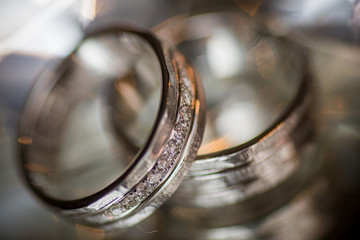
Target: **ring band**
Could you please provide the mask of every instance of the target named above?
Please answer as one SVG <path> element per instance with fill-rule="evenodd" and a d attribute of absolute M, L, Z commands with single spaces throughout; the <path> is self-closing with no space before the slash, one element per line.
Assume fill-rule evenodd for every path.
<path fill-rule="evenodd" d="M 314 136 L 314 129 L 313 108 L 312 104 L 314 95 L 309 82 L 309 78 L 305 77 L 303 88 L 299 91 L 299 95 L 287 116 L 273 129 L 258 141 L 254 141 L 252 145 L 246 146 L 241 150 L 230 155 L 201 160 L 197 159 L 196 163 L 203 161 L 198 165 L 194 163 L 188 175 L 172 199 L 175 205 L 180 205 L 198 207 L 217 207 L 232 204 L 246 200 L 271 189 L 291 176 L 297 171 L 301 162 L 301 154 Z M 201 174 L 201 171 L 193 171 L 194 169 L 200 170 L 199 165 L 205 165 L 207 161 L 216 163 L 216 161 L 233 162 L 239 166 L 218 170 L 214 168 L 212 173 Z"/>
<path fill-rule="evenodd" d="M 315 90 L 307 68 L 306 60 L 299 46 L 284 39 L 273 37 L 278 42 L 276 47 L 280 46 L 294 55 L 299 64 L 295 65 L 302 76 L 294 97 L 280 115 L 272 123 L 267 129 L 254 138 L 247 142 L 231 148 L 203 155 L 198 155 L 187 176 L 180 187 L 171 200 L 174 206 L 183 206 L 204 208 L 219 207 L 244 201 L 271 189 L 291 176 L 299 167 L 300 162 L 299 155 L 311 140 L 314 135 L 315 127 L 314 110 Z M 233 22 L 237 23 L 241 22 L 250 25 L 249 20 L 245 20 L 239 14 L 229 13 L 213 13 L 204 15 L 173 18 L 158 25 L 154 30 L 161 38 L 173 45 L 177 45 L 180 50 L 182 45 L 189 46 L 192 41 L 198 43 L 197 48 L 194 47 L 188 51 L 200 51 L 194 54 L 190 60 L 195 62 L 201 57 L 201 48 L 206 49 L 205 43 L 213 32 L 220 32 L 221 27 L 227 28 Z M 206 89 L 207 80 L 203 76 L 203 81 Z M 192 30 L 196 28 L 202 30 L 198 32 Z M 246 43 L 252 47 L 255 43 Z M 208 99 L 210 93 L 206 93 Z M 255 36 L 258 42 L 259 37 Z M 204 64 L 202 61 L 199 65 Z"/>
<path fill-rule="evenodd" d="M 160 106 L 154 127 L 145 145 L 127 170 L 108 186 L 92 195 L 73 200 L 60 200 L 47 195 L 36 183 L 36 174 L 25 167 L 34 159 L 31 155 L 41 141 L 36 132 L 39 114 L 45 110 L 41 108 L 43 103 L 59 80 L 73 58 L 74 53 L 62 63 L 55 67 L 55 77 L 53 71 L 49 75 L 45 74 L 38 81 L 29 98 L 22 115 L 18 132 L 19 139 L 31 139 L 31 141 L 19 141 L 19 146 L 22 168 L 27 182 L 36 195 L 63 215 L 76 221 L 110 230 L 131 226 L 141 221 L 157 209 L 176 189 L 183 179 L 196 155 L 201 142 L 204 122 L 204 97 L 202 92 L 201 85 L 190 67 L 179 52 L 173 51 L 163 45 L 149 33 L 138 29 L 125 27 L 116 22 L 109 21 L 105 22 L 96 22 L 88 27 L 84 40 L 103 34 L 124 33 L 134 34 L 146 40 L 150 45 L 159 61 L 162 74 L 162 94 Z"/>

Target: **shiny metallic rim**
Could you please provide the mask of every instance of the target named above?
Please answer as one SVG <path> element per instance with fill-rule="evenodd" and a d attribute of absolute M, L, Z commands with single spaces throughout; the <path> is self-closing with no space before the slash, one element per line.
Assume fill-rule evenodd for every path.
<path fill-rule="evenodd" d="M 129 168 L 110 185 L 98 192 L 87 197 L 71 201 L 66 201 L 54 199 L 46 195 L 34 186 L 28 172 L 22 167 L 26 181 L 30 187 L 43 201 L 56 208 L 63 215 L 81 222 L 98 226 L 107 223 L 116 222 L 116 227 L 127 227 L 137 223 L 149 215 L 155 210 L 175 191 L 187 172 L 193 160 L 200 145 L 204 127 L 204 98 L 201 86 L 191 68 L 185 61 L 181 54 L 166 47 L 151 34 L 133 27 L 124 26 L 115 21 L 103 21 L 92 23 L 86 31 L 85 38 L 105 33 L 122 32 L 136 34 L 148 41 L 154 50 L 160 62 L 163 80 L 161 101 L 155 125 L 147 142 Z M 67 67 L 70 58 L 54 67 L 56 75 L 44 73 L 37 83 L 30 96 L 22 116 L 19 127 L 18 136 L 30 136 L 33 127 L 37 121 L 37 117 L 41 111 L 42 103 Z M 26 163 L 29 145 L 19 144 L 20 156 L 22 164 Z M 113 227 L 107 227 L 110 231 Z"/>
<path fill-rule="evenodd" d="M 202 174 L 198 167 L 196 172 L 191 171 L 172 199 L 177 204 L 198 207 L 217 207 L 244 201 L 271 189 L 287 179 L 295 173 L 302 163 L 302 154 L 313 138 L 315 133 L 315 121 L 313 118 L 314 90 L 308 78 L 301 90 L 295 106 L 287 118 L 275 127 L 270 133 L 254 144 L 239 153 L 218 157 L 219 161 L 233 161 L 239 166 L 235 167 L 223 168 L 219 171 L 215 168 L 210 169 L 214 172 Z M 217 159 L 213 158 L 208 160 L 216 163 Z M 243 157 L 243 161 L 239 160 L 238 156 Z M 244 152 L 248 154 L 244 158 Z M 197 167 L 194 162 L 192 166 Z"/>
<path fill-rule="evenodd" d="M 299 154 L 315 134 L 315 111 L 316 107 L 315 88 L 307 64 L 307 60 L 302 48 L 289 40 L 282 38 L 278 38 L 279 41 L 294 50 L 299 59 L 302 73 L 301 83 L 293 99 L 283 113 L 264 132 L 245 143 L 228 149 L 204 155 L 198 155 L 186 178 L 172 199 L 173 204 L 196 207 L 218 207 L 243 201 L 270 189 L 290 177 L 299 166 L 300 162 Z M 193 18 L 180 16 L 166 21 L 155 27 L 155 31 L 163 40 L 175 45 L 179 44 L 184 41 L 192 40 L 191 36 L 187 36 L 182 29 L 186 28 L 187 20 Z M 197 16 L 197 25 L 202 17 L 204 24 L 211 24 L 211 18 L 224 14 L 236 16 L 236 13 L 214 13 L 209 15 Z"/>

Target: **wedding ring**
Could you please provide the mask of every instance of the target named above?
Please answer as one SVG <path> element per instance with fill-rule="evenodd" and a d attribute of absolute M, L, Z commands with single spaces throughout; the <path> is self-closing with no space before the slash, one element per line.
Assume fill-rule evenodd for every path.
<path fill-rule="evenodd" d="M 18 144 L 22 168 L 27 184 L 39 198 L 61 215 L 78 222 L 102 228 L 109 231 L 134 225 L 153 213 L 177 188 L 188 171 L 200 145 L 204 126 L 204 98 L 201 86 L 194 72 L 179 52 L 159 42 L 152 34 L 136 28 L 123 26 L 115 21 L 93 22 L 86 30 L 84 39 L 70 56 L 46 71 L 38 80 L 29 97 L 22 114 L 18 131 Z M 105 119 L 96 119 L 108 107 L 112 111 L 105 100 L 114 87 L 124 96 L 116 98 L 128 102 L 123 109 L 118 117 L 124 119 L 126 131 L 143 145 L 135 152 L 126 145 L 113 146 L 105 145 L 114 140 L 106 138 L 112 135 L 97 132 L 112 132 L 100 122 Z M 126 121 L 127 114 L 132 116 L 128 119 L 142 118 L 137 108 L 139 102 L 151 103 L 150 116 L 146 120 L 152 123 L 144 130 L 149 134 L 142 139 L 137 139 L 137 127 L 135 121 Z M 122 163 L 117 157 L 128 163 L 119 168 Z M 117 152 L 116 156 L 110 154 L 111 151 Z M 144 62 L 154 64 L 147 67 Z M 151 94 L 149 90 L 154 90 L 156 94 Z M 91 132 L 95 138 L 89 137 Z M 66 148 L 72 149 L 66 153 Z M 130 131 L 131 126 L 136 130 Z M 157 72 L 151 76 L 152 71 Z M 147 54 L 143 59 L 142 54 Z"/>
<path fill-rule="evenodd" d="M 301 163 L 302 154 L 312 141 L 315 131 L 315 88 L 310 76 L 303 49 L 285 38 L 272 36 L 270 32 L 258 25 L 248 16 L 238 13 L 211 13 L 187 17 L 180 16 L 161 23 L 153 30 L 159 37 L 171 45 L 176 45 L 197 68 L 204 84 L 207 101 L 207 121 L 204 138 L 197 157 L 184 181 L 171 200 L 173 206 L 181 206 L 207 208 L 225 206 L 248 200 L 275 187 L 295 174 Z M 255 125 L 255 131 L 248 135 L 248 140 L 243 143 L 238 140 L 243 132 L 246 136 L 246 128 L 253 129 Z M 256 91 L 260 92 L 248 102 L 241 99 L 238 95 L 250 95 Z M 259 90 L 267 88 L 277 89 L 269 95 Z M 257 111 L 270 112 L 261 116 L 252 113 L 257 106 Z M 254 123 L 260 119 L 267 119 L 263 125 Z M 272 100 L 282 96 L 286 96 L 281 102 Z M 280 105 L 279 109 L 275 111 L 273 105 Z M 236 141 L 231 140 L 234 131 Z M 253 114 L 249 118 L 246 113 Z M 259 101 L 263 106 L 259 107 Z"/>
<path fill-rule="evenodd" d="M 312 140 L 315 132 L 315 90 L 308 68 L 303 49 L 294 43 L 282 37 L 276 37 L 256 23 L 248 16 L 240 13 L 211 13 L 188 17 L 182 16 L 167 20 L 154 28 L 154 32 L 169 45 L 177 46 L 197 68 L 204 82 L 207 102 L 207 121 L 204 138 L 197 157 L 184 181 L 171 200 L 174 205 L 194 207 L 219 207 L 247 200 L 276 186 L 294 174 L 301 163 L 302 154 Z M 132 142 L 131 146 L 136 148 L 137 144 L 120 130 L 117 136 L 128 142 Z M 112 121 L 117 126 L 122 121 Z M 273 89 L 270 94 L 265 89 Z M 247 100 L 246 95 L 254 95 Z M 246 132 L 249 128 L 254 131 Z"/>
<path fill-rule="evenodd" d="M 173 18 L 157 26 L 154 31 L 171 45 L 176 45 L 197 68 L 203 80 L 207 101 L 207 121 L 204 138 L 196 160 L 178 190 L 162 209 L 168 218 L 166 229 L 170 238 L 179 239 L 245 239 L 281 237 L 286 238 L 292 234 L 292 219 L 304 217 L 298 212 L 308 212 L 307 219 L 320 223 L 324 220 L 313 213 L 309 201 L 296 206 L 294 215 L 293 203 L 298 201 L 298 195 L 308 194 L 305 190 L 318 172 L 322 162 L 315 154 L 315 145 L 317 108 L 316 87 L 313 81 L 304 50 L 287 38 L 273 35 L 250 17 L 240 13 L 220 12 L 222 13 L 210 13 L 194 16 Z M 231 131 L 241 134 L 236 128 L 245 130 L 241 123 L 250 128 L 260 118 L 269 120 L 256 128 L 243 143 L 226 141 L 231 133 L 222 130 L 220 123 L 227 122 Z M 253 114 L 249 119 L 245 114 L 240 115 L 247 121 L 238 118 L 231 119 L 232 115 L 241 114 L 241 108 L 232 110 L 231 105 L 240 106 L 248 104 L 255 109 L 260 101 L 260 108 L 256 109 L 266 114 L 258 116 Z M 240 98 L 243 102 L 232 102 L 235 98 L 255 91 L 260 93 L 253 98 Z M 316 234 L 313 228 L 305 228 L 309 235 Z M 277 102 L 273 100 L 282 96 L 286 96 L 284 101 Z M 282 107 L 276 110 L 270 108 L 277 104 Z M 275 89 L 271 94 L 267 94 L 265 89 Z M 274 223 L 273 227 L 264 227 L 280 220 L 279 224 Z M 243 113 L 253 113 L 243 107 Z M 180 234 L 175 231 L 179 228 L 184 229 Z M 305 230 L 299 227 L 293 232 Z M 311 192 L 307 197 L 314 197 Z M 219 65 L 225 66 L 221 70 Z"/>

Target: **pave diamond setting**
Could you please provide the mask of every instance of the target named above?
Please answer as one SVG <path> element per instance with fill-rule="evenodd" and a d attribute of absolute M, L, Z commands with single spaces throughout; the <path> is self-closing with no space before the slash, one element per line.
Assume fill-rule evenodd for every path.
<path fill-rule="evenodd" d="M 124 216 L 143 202 L 156 190 L 175 168 L 176 163 L 179 159 L 180 154 L 182 150 L 185 141 L 189 135 L 191 125 L 191 121 L 193 117 L 195 91 L 194 90 L 193 83 L 189 78 L 185 69 L 179 67 L 180 73 L 180 103 L 178 107 L 177 115 L 175 125 L 170 137 L 164 148 L 163 152 L 152 169 L 138 184 L 118 201 L 115 203 L 107 210 L 102 215 L 109 221 L 115 220 Z"/>

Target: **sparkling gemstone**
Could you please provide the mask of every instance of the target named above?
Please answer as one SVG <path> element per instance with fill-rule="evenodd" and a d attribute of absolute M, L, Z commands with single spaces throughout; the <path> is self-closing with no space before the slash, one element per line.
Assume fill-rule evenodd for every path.
<path fill-rule="evenodd" d="M 134 198 L 132 194 L 128 194 L 130 195 L 125 196 L 123 200 L 122 201 L 122 206 L 126 209 L 128 209 L 134 207 L 136 204 L 137 206 L 137 203 Z"/>
<path fill-rule="evenodd" d="M 189 122 L 185 121 L 180 121 L 176 123 L 175 126 L 175 130 L 178 132 L 186 132 L 189 126 Z"/>
<path fill-rule="evenodd" d="M 142 194 L 138 194 L 137 190 L 136 189 L 131 193 L 133 193 L 132 196 L 134 198 L 134 202 L 135 200 L 137 204 L 141 203 L 145 198 L 146 197 Z"/>
<path fill-rule="evenodd" d="M 179 120 L 184 124 L 188 124 L 190 120 L 191 115 L 190 112 L 190 108 L 187 106 L 183 106 L 185 105 L 181 106 L 180 105 L 179 112 Z"/>
<path fill-rule="evenodd" d="M 148 194 L 146 188 L 146 184 L 144 182 L 140 182 L 142 183 L 138 183 L 140 184 L 137 186 L 135 194 L 136 194 L 138 199 L 142 200 L 145 199 Z"/>
<path fill-rule="evenodd" d="M 182 144 L 184 139 L 186 138 L 188 128 L 187 130 L 187 128 L 188 124 L 185 122 L 180 122 L 175 125 L 175 131 L 174 136 L 176 141 L 180 144 Z"/>
<path fill-rule="evenodd" d="M 188 76 L 187 72 L 184 69 L 181 73 L 183 81 L 182 80 L 181 85 L 187 88 L 188 89 L 192 89 L 192 85 L 191 81 Z"/>
<path fill-rule="evenodd" d="M 172 137 L 175 142 L 176 142 L 177 146 L 180 146 L 182 144 L 184 137 L 182 133 L 180 132 L 174 132 L 173 137 Z"/>
<path fill-rule="evenodd" d="M 189 81 L 184 81 L 184 84 L 188 90 L 191 94 L 193 93 L 192 90 L 193 92 L 193 87 L 191 82 Z"/>
<path fill-rule="evenodd" d="M 148 178 L 149 178 L 149 182 L 152 184 L 156 184 L 161 180 L 162 176 L 161 172 L 156 170 L 153 170 L 150 174 Z"/>
<path fill-rule="evenodd" d="M 183 83 L 182 83 L 180 87 L 181 94 L 182 93 L 186 92 L 184 91 L 189 91 L 189 90 L 188 86 Z"/>
<path fill-rule="evenodd" d="M 144 197 L 145 198 L 149 196 L 155 188 L 150 182 L 149 176 L 147 176 L 147 178 L 141 183 L 141 187 L 140 187 L 139 191 L 141 191 L 141 192 Z"/>
<path fill-rule="evenodd" d="M 114 205 L 111 209 L 111 212 L 113 216 L 117 216 L 121 214 L 122 212 L 122 211 L 117 204 L 115 207 Z"/>
<path fill-rule="evenodd" d="M 178 143 L 173 139 L 172 139 L 168 142 L 165 152 L 165 154 L 170 158 L 174 157 L 177 154 L 178 150 Z"/>
<path fill-rule="evenodd" d="M 156 186 L 155 185 L 150 183 L 151 182 L 147 182 L 149 183 L 146 185 L 146 190 L 149 195 L 155 190 Z M 147 180 L 149 181 L 149 179 Z"/>
<path fill-rule="evenodd" d="M 163 155 L 163 157 L 162 155 L 158 161 L 157 166 L 160 171 L 165 172 L 167 171 L 170 165 L 170 163 L 168 157 L 165 155 Z"/>
<path fill-rule="evenodd" d="M 191 105 L 191 103 L 192 97 L 190 92 L 186 90 L 181 94 L 181 100 L 183 104 L 187 105 Z"/>

